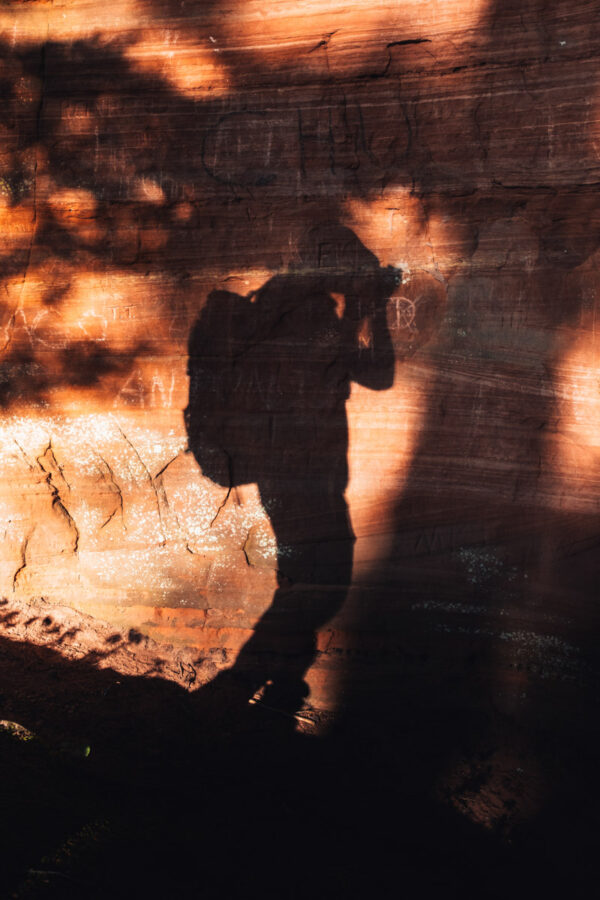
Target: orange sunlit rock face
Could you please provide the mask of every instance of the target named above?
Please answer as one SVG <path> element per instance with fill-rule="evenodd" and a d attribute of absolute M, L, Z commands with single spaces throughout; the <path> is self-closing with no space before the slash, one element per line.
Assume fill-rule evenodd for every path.
<path fill-rule="evenodd" d="M 570 499 L 571 506 L 594 515 L 598 513 L 598 481 L 600 477 L 600 352 L 599 338 L 596 332 L 595 312 L 584 314 L 577 329 L 565 336 L 563 347 L 557 361 L 557 378 L 561 387 L 557 405 L 561 413 L 552 441 L 552 464 L 553 477 L 561 486 L 561 498 L 566 494 Z"/>
<path fill-rule="evenodd" d="M 598 238 L 598 40 L 586 2 L 558 2 L 543 12 L 536 4 L 470 0 L 448 2 L 271 4 L 130 0 L 104 5 L 67 0 L 5 5 L 0 13 L 2 36 L 0 143 L 0 449 L 2 454 L 0 592 L 22 600 L 44 596 L 168 640 L 192 644 L 228 665 L 271 626 L 272 609 L 283 610 L 279 650 L 301 632 L 306 643 L 297 653 L 316 702 L 331 704 L 353 677 L 330 660 L 350 657 L 366 631 L 375 657 L 386 640 L 438 641 L 441 668 L 466 635 L 486 634 L 485 664 L 501 687 L 511 666 L 537 652 L 522 636 L 564 627 L 530 612 L 542 602 L 562 610 L 573 584 L 567 567 L 576 550 L 578 597 L 590 591 L 598 502 L 598 386 L 595 333 Z M 527 627 L 505 626 L 526 608 Z M 506 702 L 511 709 L 524 692 L 521 681 Z"/>

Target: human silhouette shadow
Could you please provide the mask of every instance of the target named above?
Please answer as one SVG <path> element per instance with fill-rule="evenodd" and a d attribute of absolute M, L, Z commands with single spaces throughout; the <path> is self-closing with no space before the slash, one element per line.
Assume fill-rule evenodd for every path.
<path fill-rule="evenodd" d="M 392 267 L 384 268 L 351 230 L 336 224 L 311 228 L 301 240 L 296 260 L 285 273 L 272 277 L 261 289 L 244 297 L 227 291 L 212 291 L 189 338 L 189 403 L 185 413 L 190 448 L 205 476 L 229 488 L 255 482 L 276 536 L 278 590 L 231 669 L 217 680 L 236 679 L 246 697 L 264 685 L 263 699 L 289 711 L 297 709 L 307 691 L 303 676 L 315 658 L 316 632 L 341 609 L 351 580 L 354 538 L 344 494 L 348 479 L 348 428 L 345 408 L 353 381 L 374 390 L 384 390 L 393 384 L 394 353 L 386 321 L 386 303 L 401 275 Z"/>

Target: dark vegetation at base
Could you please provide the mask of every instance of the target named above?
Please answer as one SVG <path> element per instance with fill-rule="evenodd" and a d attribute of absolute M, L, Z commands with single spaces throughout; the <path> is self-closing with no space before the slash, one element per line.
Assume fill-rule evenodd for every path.
<path fill-rule="evenodd" d="M 3 715 L 36 733 L 27 741 L 6 731 L 0 733 L 2 870 L 0 896 L 20 898 L 57 897 L 272 897 L 307 898 L 331 896 L 534 897 L 557 888 L 579 897 L 595 871 L 597 830 L 594 722 L 587 722 L 584 737 L 532 727 L 537 761 L 545 769 L 547 787 L 536 815 L 510 826 L 511 801 L 490 830 L 474 825 L 434 791 L 452 750 L 480 758 L 483 781 L 494 763 L 494 732 L 505 747 L 519 742 L 518 726 L 504 719 L 495 723 L 474 714 L 429 706 L 417 695 L 409 706 L 388 696 L 380 708 L 373 704 L 369 715 L 351 707 L 320 737 L 296 731 L 296 720 L 256 705 L 240 704 L 232 686 L 191 692 L 162 680 L 127 677 L 82 661 L 67 661 L 55 651 L 16 641 L 2 640 L 0 669 Z M 486 750 L 479 741 L 484 730 L 490 737 Z M 463 789 L 476 790 L 477 775 Z"/>

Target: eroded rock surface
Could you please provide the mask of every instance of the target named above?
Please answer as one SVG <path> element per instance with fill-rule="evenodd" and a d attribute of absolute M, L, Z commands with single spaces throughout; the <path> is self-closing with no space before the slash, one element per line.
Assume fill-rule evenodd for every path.
<path fill-rule="evenodd" d="M 119 0 L 102 9 L 71 0 L 63 3 L 15 3 L 2 8 L 1 285 L 1 593 L 21 603 L 43 597 L 148 635 L 233 659 L 270 607 L 286 576 L 284 532 L 292 548 L 311 543 L 338 573 L 307 578 L 314 596 L 340 594 L 321 619 L 292 604 L 291 630 L 316 632 L 307 678 L 314 702 L 333 707 L 372 689 L 410 694 L 415 682 L 436 685 L 452 673 L 461 703 L 496 707 L 527 719 L 551 681 L 560 696 L 588 691 L 594 682 L 600 412 L 596 329 L 598 266 L 598 21 L 594 2 L 553 2 L 313 3 L 299 11 L 292 4 L 200 3 Z M 290 279 L 338 270 L 338 284 L 327 282 L 331 323 L 344 322 L 357 262 L 333 240 L 322 239 L 309 266 L 301 249 L 312 228 L 348 229 L 379 265 L 402 272 L 382 322 L 395 357 L 388 383 L 346 378 L 349 397 L 338 396 L 336 411 L 348 434 L 345 454 L 315 418 L 314 448 L 297 441 L 298 463 L 273 472 L 265 509 L 264 442 L 246 425 L 242 443 L 261 476 L 229 484 L 206 476 L 186 432 L 190 335 L 215 291 L 249 299 L 276 292 L 284 307 L 293 291 Z M 298 409 L 300 376 L 290 388 L 289 371 L 331 340 L 310 331 L 310 316 L 293 335 L 264 326 L 243 382 L 244 409 L 271 413 L 275 428 L 291 428 L 284 409 Z M 338 479 L 336 529 L 307 518 L 300 499 L 311 491 L 314 454 L 325 459 L 324 478 Z M 371 310 L 354 320 L 353 348 L 378 362 Z M 306 363 L 313 407 L 324 415 L 325 384 Z M 299 520 L 274 525 L 278 500 Z"/>

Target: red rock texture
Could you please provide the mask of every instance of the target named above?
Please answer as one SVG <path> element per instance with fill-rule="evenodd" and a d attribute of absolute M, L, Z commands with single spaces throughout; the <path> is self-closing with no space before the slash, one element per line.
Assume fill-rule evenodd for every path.
<path fill-rule="evenodd" d="M 593 686 L 598 533 L 599 373 L 595 327 L 598 255 L 598 9 L 592 1 L 332 3 L 264 4 L 119 0 L 104 7 L 73 0 L 61 3 L 12 3 L 2 8 L 1 285 L 2 522 L 1 590 L 19 602 L 44 597 L 161 639 L 188 645 L 222 665 L 272 655 L 285 660 L 260 665 L 263 682 L 294 656 L 292 679 L 307 678 L 314 704 L 333 707 L 370 691 L 410 694 L 416 681 L 478 708 L 487 704 L 525 718 L 555 697 L 583 696 Z M 208 376 L 211 347 L 238 360 Z M 388 266 L 401 270 L 401 284 L 377 288 Z"/>

